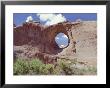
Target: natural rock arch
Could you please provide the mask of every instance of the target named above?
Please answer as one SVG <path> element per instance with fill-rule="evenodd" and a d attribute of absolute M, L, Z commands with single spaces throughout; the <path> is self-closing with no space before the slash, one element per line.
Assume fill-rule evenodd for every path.
<path fill-rule="evenodd" d="M 42 41 L 46 43 L 45 46 L 47 43 L 47 46 L 48 48 L 49 46 L 51 50 L 50 49 L 51 53 L 57 53 L 60 51 L 61 53 L 62 49 L 61 50 L 57 44 L 56 45 L 55 38 L 58 33 L 65 33 L 63 34 L 67 35 L 68 39 L 69 37 L 67 30 L 64 28 L 63 24 L 61 25 L 57 25 L 51 26 L 43 30 L 45 31 L 43 31 L 44 35 L 43 36 L 45 41 Z M 50 46 L 51 46 L 52 47 L 50 47 Z M 52 52 L 52 51 L 53 51 L 54 52 Z"/>
<path fill-rule="evenodd" d="M 49 26 L 45 26 L 39 23 L 29 22 L 26 23 L 22 23 L 24 24 L 22 26 L 14 27 L 14 44 L 15 46 L 28 45 L 28 44 L 33 46 L 36 47 L 37 47 L 36 54 L 37 52 L 40 53 L 44 53 L 50 55 L 56 55 L 64 50 L 64 49 L 59 48 L 55 41 L 55 36 L 59 33 L 64 33 L 69 39 L 69 44 L 67 48 L 66 46 L 66 50 L 72 50 L 74 54 L 75 51 L 76 53 L 76 49 L 75 46 L 76 42 L 72 34 L 72 31 L 71 30 L 75 29 L 71 27 L 75 27 L 73 26 L 80 24 L 80 22 L 73 22 L 75 23 L 68 22 L 64 22 Z M 38 56 L 40 55 L 35 54 Z"/>

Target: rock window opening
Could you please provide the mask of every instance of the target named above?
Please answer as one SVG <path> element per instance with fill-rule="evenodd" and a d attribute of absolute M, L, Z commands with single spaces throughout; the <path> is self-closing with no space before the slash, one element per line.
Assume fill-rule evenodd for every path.
<path fill-rule="evenodd" d="M 58 33 L 55 38 L 55 41 L 59 47 L 60 48 L 66 48 L 69 44 L 69 38 L 67 37 L 68 36 L 63 33 Z"/>

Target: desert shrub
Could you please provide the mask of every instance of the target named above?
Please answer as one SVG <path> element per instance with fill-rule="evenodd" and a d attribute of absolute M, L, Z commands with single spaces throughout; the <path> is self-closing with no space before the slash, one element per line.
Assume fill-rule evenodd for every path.
<path fill-rule="evenodd" d="M 73 69 L 74 71 L 74 75 L 94 75 L 98 72 L 97 71 L 95 67 L 93 67 L 87 66 L 89 67 L 81 68 L 83 69 L 77 68 Z"/>
<path fill-rule="evenodd" d="M 24 61 L 26 60 L 18 59 L 14 64 L 14 74 L 16 75 L 27 74 L 29 70 L 29 67 L 28 64 L 29 66 L 28 62 Z"/>
<path fill-rule="evenodd" d="M 49 73 L 45 66 L 45 65 L 44 63 L 41 67 L 40 65 L 39 72 L 40 75 L 45 75 Z"/>
<path fill-rule="evenodd" d="M 64 74 L 63 71 L 60 66 L 56 66 L 54 69 L 52 74 L 55 75 L 63 75 Z"/>
<path fill-rule="evenodd" d="M 97 67 L 93 66 L 88 66 L 86 67 L 88 68 L 84 69 L 86 73 L 91 74 L 97 74 Z"/>
<path fill-rule="evenodd" d="M 91 73 L 91 71 L 96 73 L 97 72 L 97 68 L 94 66 L 90 66 L 92 67 L 88 67 L 88 69 Z"/>
<path fill-rule="evenodd" d="M 14 61 L 14 75 L 81 75 L 92 74 L 96 74 L 97 70 L 96 67 L 90 66 L 84 66 L 83 68 L 79 68 L 77 63 L 78 63 L 76 59 L 72 60 L 67 60 L 66 58 L 64 59 L 59 59 L 56 66 L 52 64 L 45 64 L 37 58 L 34 59 L 34 58 L 30 60 L 26 60 L 18 58 L 16 61 L 15 63 Z"/>
<path fill-rule="evenodd" d="M 84 75 L 85 71 L 84 69 L 74 68 L 73 71 L 74 75 Z"/>
<path fill-rule="evenodd" d="M 53 72 L 55 69 L 53 64 L 46 64 L 46 66 L 45 66 L 49 73 L 49 74 L 53 74 Z"/>
<path fill-rule="evenodd" d="M 43 75 L 52 74 L 54 73 L 52 72 L 56 69 L 54 69 L 54 65 L 52 64 L 43 64 L 41 67 L 40 65 L 39 74 Z"/>
<path fill-rule="evenodd" d="M 29 61 L 21 59 L 18 59 L 14 64 L 14 75 L 18 75 L 31 74 L 29 75 L 34 74 L 45 75 L 49 74 L 53 74 L 54 72 L 54 65 L 52 64 L 44 64 L 38 59 L 34 59 Z"/>
<path fill-rule="evenodd" d="M 77 60 L 77 58 L 71 60 L 64 58 L 66 59 L 62 58 L 64 59 L 60 59 L 58 62 L 58 66 L 59 64 L 60 70 L 61 72 L 59 73 L 62 73 L 66 75 L 86 75 L 90 74 L 88 75 L 95 74 L 97 73 L 97 68 L 93 66 L 84 65 L 86 66 L 84 66 L 83 64 L 81 68 L 78 67 L 78 63 L 79 64 Z M 80 63 L 80 65 L 81 65 L 81 64 Z"/>
<path fill-rule="evenodd" d="M 29 69 L 30 71 L 35 73 L 38 74 L 39 74 L 39 71 L 40 67 L 44 64 L 38 59 L 34 59 L 30 61 L 29 62 Z"/>
<path fill-rule="evenodd" d="M 93 66 L 86 66 L 82 68 L 74 67 L 73 70 L 74 75 L 93 75 L 97 73 L 97 68 Z"/>
<path fill-rule="evenodd" d="M 66 60 L 62 60 L 58 61 L 58 65 L 56 67 L 52 64 L 46 64 L 42 63 L 39 59 L 35 58 L 37 59 L 32 58 L 34 59 L 28 61 L 23 59 L 18 58 L 16 62 L 14 64 L 14 74 L 17 75 L 31 74 L 29 75 L 33 74 L 46 75 L 51 74 L 49 75 L 53 74 L 56 75 L 65 74 L 69 75 L 72 74 L 72 70 L 69 63 L 68 64 Z"/>
<path fill-rule="evenodd" d="M 71 66 L 71 63 L 69 63 L 65 60 L 60 60 L 59 63 L 59 65 L 62 70 L 64 74 L 68 75 L 72 75 L 73 73 Z"/>
<path fill-rule="evenodd" d="M 54 69 L 54 65 L 50 64 L 44 64 L 38 59 L 34 59 L 36 60 L 33 60 L 29 62 L 30 64 L 30 70 L 37 74 L 43 75 L 52 74 Z"/>

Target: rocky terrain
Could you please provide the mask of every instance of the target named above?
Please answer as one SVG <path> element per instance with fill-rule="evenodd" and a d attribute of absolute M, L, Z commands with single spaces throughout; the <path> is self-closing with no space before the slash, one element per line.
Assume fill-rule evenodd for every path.
<path fill-rule="evenodd" d="M 57 59 L 61 58 L 72 59 L 77 59 L 80 64 L 80 65 L 77 65 L 80 67 L 84 65 L 94 66 L 97 66 L 97 22 L 95 21 L 83 21 L 81 22 L 66 22 L 60 23 L 50 26 L 45 26 L 39 23 L 40 22 L 35 23 L 31 22 L 25 23 L 21 26 L 17 27 L 14 27 L 14 59 L 19 57 L 25 59 L 30 59 L 38 57 L 45 63 L 53 63 L 53 64 L 57 62 Z M 55 37 L 59 32 L 65 33 L 68 37 L 70 41 L 68 47 L 67 47 L 63 49 L 59 48 L 55 41 Z M 82 63 L 83 65 L 81 65 Z"/>
<path fill-rule="evenodd" d="M 75 30 L 73 25 L 73 27 L 74 31 L 73 29 L 72 34 L 76 41 L 76 52 L 77 53 L 73 54 L 69 51 L 68 52 L 65 48 L 60 54 L 63 58 L 63 55 L 65 58 L 65 54 L 69 59 L 77 58 L 79 60 L 77 61 L 85 62 L 89 65 L 93 65 L 96 66 L 97 64 L 97 22 L 95 21 L 83 21 L 80 25 L 75 27 Z"/>
<path fill-rule="evenodd" d="M 50 26 L 44 26 L 38 22 L 37 23 L 33 22 L 26 22 L 25 24 L 24 22 L 22 26 L 14 27 L 14 50 L 15 55 L 21 57 L 26 58 L 24 57 L 29 58 L 37 57 L 47 59 L 50 57 L 57 58 L 59 58 L 58 54 L 62 52 L 64 50 L 60 48 L 59 47 L 55 41 L 55 38 L 57 34 L 61 32 L 66 34 L 68 36 L 69 40 L 69 46 L 72 48 L 67 48 L 69 47 L 65 48 L 68 49 L 74 53 L 76 51 L 75 46 L 76 42 L 73 37 L 72 35 L 72 31 L 71 29 L 74 24 L 74 26 L 77 25 L 81 24 L 78 22 L 70 23 L 71 22 L 66 22 L 60 23 Z M 47 57 L 48 55 L 48 58 L 44 58 L 45 56 Z"/>

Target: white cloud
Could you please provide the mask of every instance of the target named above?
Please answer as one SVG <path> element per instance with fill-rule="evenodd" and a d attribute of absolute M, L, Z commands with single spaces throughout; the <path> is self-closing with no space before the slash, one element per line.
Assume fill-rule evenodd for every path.
<path fill-rule="evenodd" d="M 58 40 L 59 38 L 60 37 L 56 37 L 54 38 Z"/>
<path fill-rule="evenodd" d="M 26 22 L 32 21 L 33 20 L 32 16 L 28 16 L 26 20 Z"/>
<path fill-rule="evenodd" d="M 60 45 L 60 48 L 64 48 L 66 46 L 64 45 Z"/>
<path fill-rule="evenodd" d="M 44 21 L 50 20 L 55 16 L 52 14 L 37 14 L 37 16 L 41 19 L 39 20 Z"/>
<path fill-rule="evenodd" d="M 61 14 L 44 14 L 40 13 L 42 14 L 37 14 L 37 15 L 41 21 L 45 22 L 45 25 L 50 25 L 57 24 L 57 23 L 66 21 L 66 18 Z"/>
<path fill-rule="evenodd" d="M 69 38 L 64 34 L 62 37 L 65 38 Z"/>

